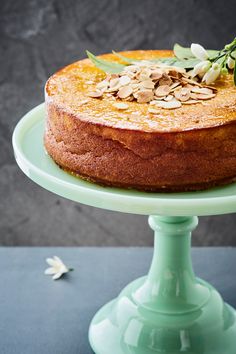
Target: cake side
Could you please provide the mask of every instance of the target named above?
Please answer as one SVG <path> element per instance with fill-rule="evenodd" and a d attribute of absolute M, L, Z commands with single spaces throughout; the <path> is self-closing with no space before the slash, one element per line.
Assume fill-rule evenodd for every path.
<path fill-rule="evenodd" d="M 45 147 L 55 162 L 63 168 L 84 178 L 106 185 L 125 187 L 156 191 L 172 191 L 195 190 L 203 189 L 235 180 L 236 174 L 236 122 L 217 127 L 194 130 L 183 132 L 162 133 L 158 132 L 152 133 L 119 129 L 81 120 L 77 116 L 67 112 L 60 107 L 51 99 L 46 98 L 47 114 L 47 125 L 44 138 Z"/>

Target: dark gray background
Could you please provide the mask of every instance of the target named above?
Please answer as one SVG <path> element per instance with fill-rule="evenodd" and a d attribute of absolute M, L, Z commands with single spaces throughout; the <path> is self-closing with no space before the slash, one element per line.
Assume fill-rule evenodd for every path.
<path fill-rule="evenodd" d="M 6 245 L 152 245 L 152 233 L 147 224 L 146 217 L 123 214 L 95 209 L 65 200 L 42 189 L 26 178 L 16 165 L 12 152 L 11 137 L 14 126 L 23 114 L 36 105 L 43 101 L 43 88 L 46 80 L 50 75 L 61 67 L 85 56 L 85 49 L 98 53 L 107 52 L 111 50 L 161 48 L 171 48 L 175 42 L 190 46 L 190 42 L 198 42 L 209 48 L 219 48 L 233 39 L 236 34 L 235 18 L 236 8 L 235 0 L 222 1 L 190 0 L 91 0 L 0 0 L 0 175 L 0 244 Z M 193 241 L 194 245 L 236 245 L 235 225 L 236 219 L 235 215 L 201 218 L 199 227 L 194 234 Z"/>

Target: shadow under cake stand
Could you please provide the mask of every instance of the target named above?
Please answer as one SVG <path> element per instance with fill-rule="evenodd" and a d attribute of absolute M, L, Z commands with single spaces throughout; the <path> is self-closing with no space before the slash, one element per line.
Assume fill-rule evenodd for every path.
<path fill-rule="evenodd" d="M 234 309 L 223 301 L 219 293 L 209 284 L 202 280 L 195 277 L 192 266 L 190 253 L 191 241 L 191 231 L 197 226 L 198 220 L 196 216 L 224 214 L 236 212 L 236 184 L 200 192 L 174 193 L 147 193 L 138 191 L 104 187 L 84 181 L 61 170 L 45 152 L 43 145 L 43 135 L 45 116 L 45 109 L 43 103 L 24 116 L 16 126 L 13 136 L 13 144 L 16 160 L 19 166 L 28 177 L 44 188 L 66 198 L 92 206 L 122 212 L 149 215 L 149 224 L 155 233 L 154 255 L 148 275 L 140 278 L 127 285 L 121 292 L 118 297 L 107 304 L 99 310 L 92 320 L 89 331 L 89 340 L 95 354 L 149 354 L 158 353 L 175 354 L 179 353 L 196 354 L 236 354 L 236 313 Z"/>

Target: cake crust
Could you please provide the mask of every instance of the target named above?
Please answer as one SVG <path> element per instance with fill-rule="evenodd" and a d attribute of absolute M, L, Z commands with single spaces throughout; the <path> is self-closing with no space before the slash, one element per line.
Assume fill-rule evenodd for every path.
<path fill-rule="evenodd" d="M 52 76 L 48 81 L 45 88 L 45 96 L 47 111 L 47 120 L 44 138 L 45 148 L 59 166 L 88 180 L 107 185 L 154 191 L 175 191 L 198 190 L 234 181 L 236 176 L 236 90 L 232 83 L 232 75 L 223 80 L 219 80 L 215 86 L 218 90 L 217 96 L 204 105 L 200 104 L 185 106 L 173 111 L 162 110 L 158 117 L 154 117 L 148 113 L 148 104 L 140 104 L 136 102 L 127 102 L 129 109 L 121 113 L 111 105 L 115 102 L 107 98 L 101 100 L 87 97 L 87 91 L 103 78 L 104 74 L 86 59 L 65 67 Z M 159 56 L 171 56 L 171 51 L 136 51 L 122 53 L 132 58 L 147 59 Z M 109 54 L 104 57 L 114 60 L 113 55 Z"/>

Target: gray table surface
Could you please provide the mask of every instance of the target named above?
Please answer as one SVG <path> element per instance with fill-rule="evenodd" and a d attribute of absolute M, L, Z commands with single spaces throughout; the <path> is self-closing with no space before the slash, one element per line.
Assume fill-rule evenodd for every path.
<path fill-rule="evenodd" d="M 96 311 L 105 303 L 117 295 L 122 288 L 129 282 L 147 272 L 152 256 L 152 249 L 148 248 L 0 248 L 1 285 L 0 292 L 0 354 L 92 354 L 87 337 L 89 324 Z M 236 280 L 235 276 L 236 258 L 236 248 L 193 248 L 193 261 L 196 274 L 208 281 L 218 289 L 227 302 L 236 307 Z M 46 267 L 45 258 L 57 255 L 62 258 L 65 263 L 74 268 L 74 272 L 57 281 L 52 281 L 51 277 L 43 275 Z"/>

